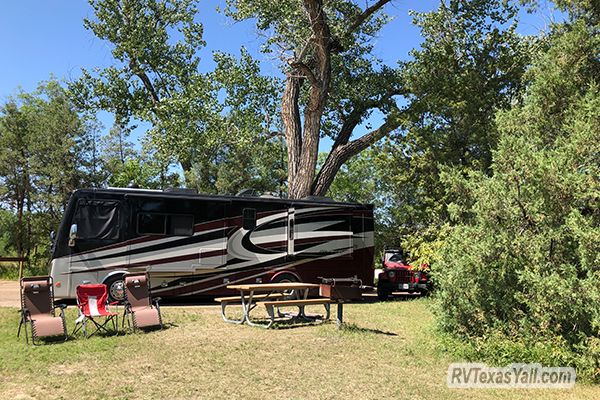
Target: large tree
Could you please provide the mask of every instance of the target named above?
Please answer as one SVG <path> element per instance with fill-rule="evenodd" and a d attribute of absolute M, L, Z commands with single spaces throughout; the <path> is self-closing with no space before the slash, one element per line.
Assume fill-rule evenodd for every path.
<path fill-rule="evenodd" d="M 213 56 L 216 66 L 214 70 L 206 73 L 200 72 L 200 52 L 204 46 L 202 24 L 196 21 L 198 8 L 193 0 L 90 0 L 95 16 L 85 20 L 85 26 L 98 37 L 110 43 L 114 60 L 113 66 L 90 71 L 84 70 L 81 78 L 70 85 L 83 109 L 102 109 L 114 113 L 118 126 L 127 127 L 139 120 L 150 124 L 149 136 L 154 150 L 153 156 L 162 165 L 178 162 L 185 175 L 187 185 L 208 192 L 238 190 L 245 182 L 226 181 L 232 174 L 222 173 L 234 159 L 239 171 L 262 169 L 272 176 L 260 157 L 249 158 L 244 155 L 255 153 L 279 151 L 280 146 L 272 132 L 276 122 L 273 100 L 279 82 L 275 79 L 261 76 L 257 63 L 243 48 L 239 59 L 217 52 Z M 275 176 L 269 182 L 278 182 Z"/>
<path fill-rule="evenodd" d="M 377 0 L 363 7 L 352 1 L 288 0 L 278 2 L 246 0 L 228 0 L 227 13 L 237 20 L 254 18 L 259 30 L 266 35 L 265 52 L 277 55 L 281 61 L 281 68 L 285 78 L 285 85 L 281 99 L 281 113 L 288 154 L 288 195 L 292 198 L 325 194 L 341 166 L 348 160 L 400 125 L 400 111 L 394 99 L 401 91 L 397 70 L 384 65 L 371 53 L 373 49 L 372 39 L 389 19 L 381 10 L 391 0 Z M 384 120 L 379 127 L 359 137 L 353 137 L 357 128 L 375 109 L 385 113 Z M 333 141 L 332 149 L 317 172 L 317 160 L 320 138 L 328 135 Z"/>

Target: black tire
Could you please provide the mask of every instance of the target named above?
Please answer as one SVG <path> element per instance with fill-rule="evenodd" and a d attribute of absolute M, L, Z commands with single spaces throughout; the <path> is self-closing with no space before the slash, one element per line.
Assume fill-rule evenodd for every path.
<path fill-rule="evenodd" d="M 274 278 L 271 282 L 273 283 L 292 282 L 299 282 L 298 278 L 294 275 L 290 273 L 282 273 Z"/>
<path fill-rule="evenodd" d="M 282 273 L 271 280 L 271 283 L 281 283 L 283 282 L 288 283 L 299 282 L 298 278 L 294 275 L 289 273 Z M 297 298 L 295 290 L 291 290 L 289 294 L 284 297 L 284 299 L 295 299 Z"/>
<path fill-rule="evenodd" d="M 378 294 L 378 299 L 381 301 L 387 301 L 389 299 L 390 293 L 386 292 L 379 292 L 378 290 L 377 296 Z"/>
<path fill-rule="evenodd" d="M 378 281 L 377 291 L 378 300 L 383 301 L 389 300 L 388 299 L 391 294 L 391 292 L 384 287 L 384 285 L 379 282 Z"/>
<path fill-rule="evenodd" d="M 123 303 L 125 299 L 124 279 L 124 275 L 114 275 L 109 278 L 104 282 L 107 286 L 108 296 L 109 302 L 113 302 L 118 301 L 119 303 Z"/>
<path fill-rule="evenodd" d="M 424 297 L 427 297 L 431 295 L 432 286 L 429 283 L 426 288 L 421 291 L 421 295 Z"/>

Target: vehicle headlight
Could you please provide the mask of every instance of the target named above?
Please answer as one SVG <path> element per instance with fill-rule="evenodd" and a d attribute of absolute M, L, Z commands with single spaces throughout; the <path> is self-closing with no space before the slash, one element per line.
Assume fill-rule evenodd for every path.
<path fill-rule="evenodd" d="M 388 275 L 390 278 L 394 278 L 395 276 L 395 272 L 393 271 L 388 271 Z"/>

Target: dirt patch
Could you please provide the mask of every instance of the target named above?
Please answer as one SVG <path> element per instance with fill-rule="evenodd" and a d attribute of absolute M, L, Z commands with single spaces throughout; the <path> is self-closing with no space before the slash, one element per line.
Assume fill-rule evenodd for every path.
<path fill-rule="evenodd" d="M 0 280 L 0 307 L 13 307 L 17 308 L 20 307 L 19 281 L 10 281 Z"/>

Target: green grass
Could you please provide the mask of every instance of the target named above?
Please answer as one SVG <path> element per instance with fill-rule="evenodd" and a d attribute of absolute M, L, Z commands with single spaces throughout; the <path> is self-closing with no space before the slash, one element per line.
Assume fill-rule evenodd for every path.
<path fill-rule="evenodd" d="M 574 390 L 451 390 L 446 387 L 446 371 L 449 363 L 456 361 L 442 351 L 432 332 L 432 320 L 427 299 L 346 305 L 345 310 L 346 327 L 338 331 L 333 323 L 284 329 L 267 330 L 223 323 L 217 307 L 163 307 L 164 320 L 173 324 L 163 331 L 108 337 L 76 338 L 65 343 L 34 347 L 26 345 L 24 338 L 17 340 L 18 313 L 13 309 L 0 307 L 0 398 L 13 399 L 37 398 L 45 400 L 63 398 L 121 399 L 190 398 L 225 399 L 245 398 L 338 399 L 346 398 L 369 399 L 403 398 L 410 399 L 600 399 L 600 387 L 577 384 Z M 71 330 L 75 317 L 75 311 L 70 307 L 68 321 Z M 322 311 L 315 307 L 308 310 L 314 312 Z"/>

